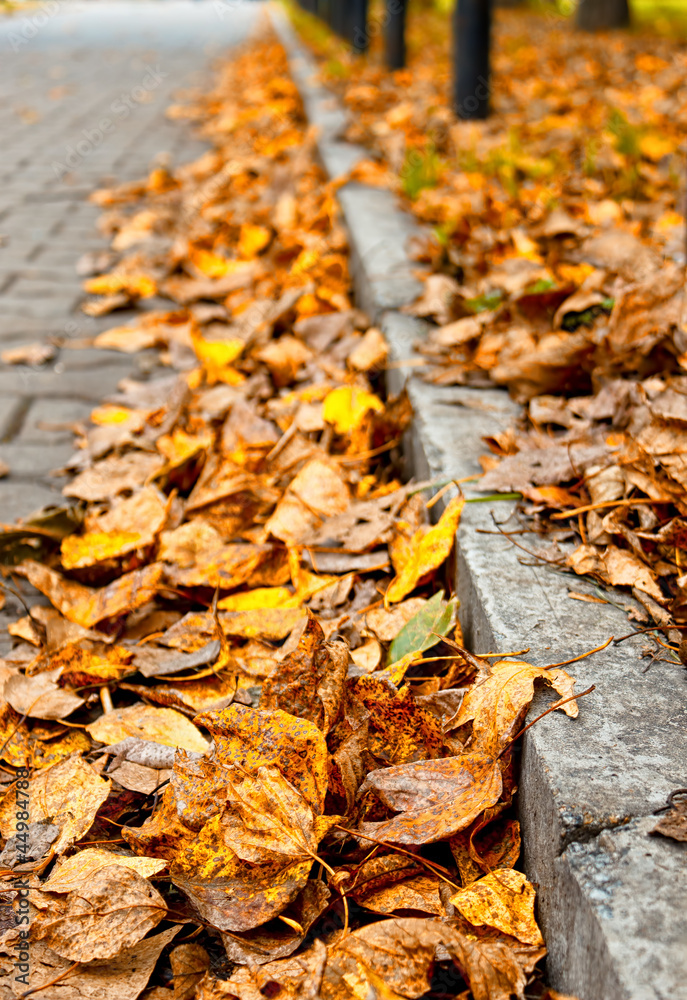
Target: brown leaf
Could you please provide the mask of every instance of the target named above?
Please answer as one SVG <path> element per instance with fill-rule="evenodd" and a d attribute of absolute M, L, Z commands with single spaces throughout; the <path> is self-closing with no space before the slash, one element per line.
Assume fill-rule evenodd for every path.
<path fill-rule="evenodd" d="M 32 927 L 33 935 L 62 957 L 78 962 L 85 962 L 114 957 L 123 949 L 133 947 L 166 916 L 167 908 L 163 898 L 151 884 L 133 869 L 113 864 L 93 872 L 86 883 L 69 892 L 66 897 L 49 900 L 46 910 L 41 909 Z"/>
<path fill-rule="evenodd" d="M 326 734 L 334 725 L 339 714 L 348 664 L 348 647 L 343 641 L 326 642 L 322 628 L 314 617 L 310 616 L 295 652 L 283 660 L 263 686 L 261 704 L 266 709 L 281 709 L 294 712 L 299 716 L 312 722 Z"/>
<path fill-rule="evenodd" d="M 209 977 L 200 986 L 196 1000 L 237 1000 L 261 1000 L 268 993 L 278 988 L 281 1000 L 314 1000 L 318 997 L 327 956 L 327 949 L 321 940 L 315 940 L 314 944 L 305 952 L 297 957 L 278 960 L 259 967 L 238 968 L 226 982 Z"/>
<path fill-rule="evenodd" d="M 446 912 L 439 893 L 441 881 L 421 865 L 406 856 L 398 854 L 376 856 L 365 861 L 352 872 L 344 886 L 346 895 L 365 908 L 384 915 L 409 911 L 416 911 L 443 917 Z"/>
<path fill-rule="evenodd" d="M 15 675 L 5 682 L 3 690 L 4 697 L 20 714 L 42 719 L 59 719 L 68 716 L 85 702 L 69 688 L 59 686 L 57 682 L 62 672 L 61 666 L 54 669 L 30 677 L 19 674 Z"/>
<path fill-rule="evenodd" d="M 181 929 L 177 926 L 168 929 L 129 948 L 125 948 L 116 956 L 78 965 L 73 971 L 67 972 L 73 964 L 71 960 L 59 956 L 42 942 L 37 942 L 31 949 L 31 989 L 39 991 L 43 985 L 50 990 L 50 1000 L 136 1000 L 144 989 L 162 951 Z M 52 984 L 59 976 L 61 981 Z"/>
<path fill-rule="evenodd" d="M 502 783 L 500 768 L 492 756 L 478 750 L 460 756 L 401 765 L 371 772 L 362 784 L 359 794 L 372 793 L 386 806 L 399 814 L 383 822 L 366 822 L 361 825 L 361 831 L 381 840 L 405 844 L 433 843 L 448 837 L 466 827 L 485 809 L 495 804 L 501 795 Z"/>
<path fill-rule="evenodd" d="M 162 563 L 154 563 L 124 575 L 107 586 L 99 589 L 92 589 L 67 579 L 48 567 L 32 561 L 25 561 L 16 571 L 25 576 L 33 586 L 50 599 L 54 606 L 69 620 L 86 628 L 90 628 L 108 618 L 117 617 L 135 610 L 154 598 L 161 584 L 164 567 Z"/>
<path fill-rule="evenodd" d="M 75 477 L 63 489 L 63 495 L 91 502 L 106 501 L 125 491 L 133 490 L 153 477 L 165 464 L 162 456 L 150 452 L 136 451 L 121 456 L 115 455 L 101 460 Z"/>
<path fill-rule="evenodd" d="M 414 918 L 410 917 L 378 922 L 355 931 L 334 947 L 327 961 L 321 994 L 324 1000 L 341 1000 L 360 996 L 379 982 L 394 992 L 390 995 L 419 998 L 429 990 L 429 976 L 434 964 L 438 945 L 443 945 L 456 963 L 469 985 L 475 1000 L 511 1000 L 513 994 L 522 999 L 526 978 L 513 952 L 504 943 L 471 939 L 456 928 L 436 920 Z"/>
<path fill-rule="evenodd" d="M 571 696 L 575 682 L 573 678 L 560 668 L 549 669 L 537 667 L 521 661 L 503 660 L 493 664 L 487 675 L 468 691 L 456 716 L 446 724 L 446 729 L 457 728 L 472 720 L 473 745 L 495 756 L 499 754 L 513 734 L 513 727 L 532 700 L 535 680 L 543 680 L 565 698 Z M 561 710 L 571 718 L 577 718 L 578 710 L 576 702 L 572 701 L 562 706 Z"/>
<path fill-rule="evenodd" d="M 107 798 L 110 790 L 110 782 L 100 778 L 89 764 L 77 756 L 68 758 L 43 769 L 31 777 L 27 794 L 31 822 L 49 821 L 60 828 L 59 836 L 53 845 L 53 851 L 59 855 L 84 835 L 91 826 L 100 807 Z M 5 837 L 14 836 L 16 823 L 14 797 L 6 796 L 0 805 L 0 831 Z"/>
<path fill-rule="evenodd" d="M 682 842 L 687 842 L 687 799 L 684 795 L 684 790 L 679 790 L 681 797 L 677 802 L 673 800 L 678 797 L 678 793 L 673 793 L 670 799 L 671 804 L 670 808 L 661 818 L 651 832 Z"/>
<path fill-rule="evenodd" d="M 56 355 L 56 349 L 52 344 L 39 343 L 35 343 L 24 346 L 5 350 L 0 353 L 0 359 L 4 364 L 11 365 L 21 365 L 38 366 L 54 359 Z"/>
<path fill-rule="evenodd" d="M 399 765 L 441 756 L 443 748 L 443 735 L 441 723 L 430 711 L 419 704 L 410 687 L 406 685 L 399 692 L 389 681 L 373 676 L 358 679 L 354 690 L 356 698 L 360 700 L 370 714 L 368 748 L 377 760 L 386 764 Z"/>
<path fill-rule="evenodd" d="M 331 891 L 320 881 L 309 880 L 293 901 L 280 916 L 292 921 L 297 926 L 290 926 L 282 920 L 273 921 L 262 927 L 240 933 L 222 932 L 222 939 L 228 959 L 240 965 L 259 966 L 291 955 L 303 941 L 310 929 L 324 911 L 331 897 Z"/>

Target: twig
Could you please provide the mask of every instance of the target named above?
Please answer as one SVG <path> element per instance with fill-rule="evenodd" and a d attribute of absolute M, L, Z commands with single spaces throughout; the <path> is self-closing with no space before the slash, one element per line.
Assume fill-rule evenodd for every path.
<path fill-rule="evenodd" d="M 550 560 L 528 549 L 516 541 L 507 533 L 501 530 L 499 524 L 494 517 L 494 513 L 492 510 L 490 513 L 494 524 L 500 534 L 507 538 L 507 540 L 530 556 L 548 565 L 560 565 L 565 562 L 564 558 L 562 557 L 556 560 Z"/>
<path fill-rule="evenodd" d="M 608 647 L 613 640 L 613 635 L 608 640 L 601 645 L 589 651 L 568 660 L 553 664 L 547 666 L 545 669 L 551 669 L 571 664 L 579 661 L 587 657 Z"/>
<path fill-rule="evenodd" d="M 521 736 L 537 722 L 547 715 L 566 704 L 589 694 L 596 689 L 596 685 L 592 685 L 581 693 L 572 695 L 553 704 L 544 712 L 538 716 L 522 729 L 510 740 L 506 744 L 496 759 L 500 759 L 509 747 Z"/>
<path fill-rule="evenodd" d="M 411 858 L 431 871 L 457 890 L 461 888 L 446 876 L 450 873 L 442 866 L 428 860 L 412 852 L 385 841 L 372 837 L 361 832 L 352 830 L 337 824 L 336 828 L 356 838 L 361 838 L 407 856 Z"/>
<path fill-rule="evenodd" d="M 80 962 L 75 962 L 59 975 L 48 982 L 23 992 L 18 996 L 17 1000 L 23 1000 L 27 997 L 57 983 L 65 978 L 79 966 Z"/>
<path fill-rule="evenodd" d="M 550 520 L 564 520 L 584 513 L 601 509 L 661 503 L 672 503 L 673 499 L 667 498 L 662 500 L 658 500 L 649 498 L 633 498 L 616 501 L 609 501 L 590 504 L 575 508 L 570 511 L 563 511 L 550 515 Z"/>

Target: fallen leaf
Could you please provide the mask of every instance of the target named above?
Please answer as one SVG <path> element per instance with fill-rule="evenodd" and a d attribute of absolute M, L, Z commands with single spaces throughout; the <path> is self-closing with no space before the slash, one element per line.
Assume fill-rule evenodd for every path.
<path fill-rule="evenodd" d="M 123 950 L 133 947 L 166 916 L 167 908 L 163 898 L 152 885 L 133 868 L 109 865 L 92 872 L 86 884 L 68 892 L 65 899 L 59 898 L 50 900 L 45 910 L 41 910 L 33 925 L 32 934 L 59 955 L 74 962 L 90 962 L 94 960 L 113 958 Z"/>
<path fill-rule="evenodd" d="M 455 717 L 447 723 L 446 729 L 457 728 L 472 720 L 473 745 L 496 756 L 508 742 L 513 734 L 513 727 L 532 700 L 535 680 L 542 680 L 553 688 L 565 699 L 572 694 L 575 680 L 560 668 L 540 668 L 522 661 L 502 660 L 493 664 L 484 678 L 467 692 Z M 560 707 L 570 718 L 576 718 L 579 710 L 574 700 Z"/>
<path fill-rule="evenodd" d="M 266 709 L 287 709 L 312 722 L 326 734 L 332 729 L 339 716 L 348 666 L 348 647 L 343 641 L 326 642 L 322 628 L 314 617 L 310 616 L 295 652 L 284 658 L 262 687 L 261 706 Z"/>
<path fill-rule="evenodd" d="M 53 670 L 44 672 L 30 677 L 18 674 L 5 681 L 3 696 L 20 714 L 42 719 L 60 719 L 68 716 L 84 703 L 83 699 L 69 688 L 59 686 L 57 682 L 62 671 L 61 666 Z"/>
<path fill-rule="evenodd" d="M 46 820 L 59 827 L 60 833 L 52 848 L 55 854 L 61 855 L 69 847 L 81 838 L 90 828 L 101 805 L 108 797 L 110 790 L 110 782 L 99 777 L 93 768 L 80 757 L 72 756 L 40 771 L 30 778 L 28 793 L 30 822 L 42 822 Z M 0 831 L 5 838 L 14 834 L 16 823 L 14 797 L 6 797 L 0 805 Z"/>
<path fill-rule="evenodd" d="M 148 878 L 162 871 L 167 863 L 157 858 L 136 857 L 119 854 L 100 848 L 89 847 L 82 850 L 77 854 L 69 858 L 61 858 L 47 880 L 40 885 L 43 892 L 66 893 L 80 890 L 88 885 L 92 876 L 103 868 L 118 866 L 132 869 L 144 878 Z"/>
<path fill-rule="evenodd" d="M 661 818 L 651 832 L 682 842 L 687 841 L 687 800 L 684 796 L 684 790 L 679 790 L 680 797 L 677 802 L 673 800 L 678 797 L 678 793 L 673 793 L 670 800 L 670 808 Z"/>
<path fill-rule="evenodd" d="M 89 588 L 67 579 L 48 567 L 32 561 L 26 561 L 17 569 L 40 591 L 45 594 L 67 619 L 88 629 L 106 619 L 128 613 L 142 606 L 154 597 L 161 583 L 164 568 L 162 563 L 154 563 L 124 575 L 101 589 Z"/>
<path fill-rule="evenodd" d="M 330 392 L 324 400 L 323 417 L 326 422 L 332 424 L 337 434 L 346 434 L 358 428 L 369 412 L 383 412 L 384 406 L 380 399 L 373 394 L 353 386 L 343 386 Z"/>
<path fill-rule="evenodd" d="M 459 523 L 465 500 L 455 497 L 449 502 L 436 525 L 430 528 L 422 527 L 411 538 L 407 559 L 387 590 L 385 597 L 386 603 L 396 603 L 406 597 L 422 578 L 440 566 L 448 556 L 453 546 L 454 536 Z"/>
<path fill-rule="evenodd" d="M 360 787 L 359 795 L 372 795 L 397 815 L 385 821 L 361 823 L 361 832 L 388 842 L 404 844 L 434 843 L 450 836 L 469 825 L 480 813 L 497 802 L 502 792 L 501 772 L 497 762 L 488 754 L 477 750 L 458 757 L 422 761 L 394 766 L 370 772 Z"/>
<path fill-rule="evenodd" d="M 142 739 L 172 747 L 179 747 L 199 753 L 204 753 L 209 745 L 198 729 L 183 715 L 173 709 L 154 707 L 140 704 L 114 710 L 105 714 L 85 728 L 92 738 L 104 744 L 115 744 L 122 740 L 132 737 Z"/>
<path fill-rule="evenodd" d="M 32 947 L 31 988 L 35 990 L 51 986 L 55 1000 L 136 1000 L 144 989 L 163 950 L 181 929 L 177 926 L 168 929 L 129 948 L 124 949 L 112 958 L 97 960 L 73 967 L 74 962 L 60 956 L 40 941 Z M 51 984 L 59 978 L 59 983 Z"/>
<path fill-rule="evenodd" d="M 40 366 L 54 359 L 56 355 L 56 348 L 50 344 L 35 343 L 22 347 L 7 349 L 0 353 L 0 359 L 4 364 L 11 365 L 16 365 L 20 364 L 32 366 Z"/>
<path fill-rule="evenodd" d="M 529 945 L 543 945 L 543 939 L 534 918 L 535 892 L 523 873 L 507 868 L 501 868 L 474 882 L 451 897 L 451 902 L 470 923 L 476 926 L 488 925 Z"/>

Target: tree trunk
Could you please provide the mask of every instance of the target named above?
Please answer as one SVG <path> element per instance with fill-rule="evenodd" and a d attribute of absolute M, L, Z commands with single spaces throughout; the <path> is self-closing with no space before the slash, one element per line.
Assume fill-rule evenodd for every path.
<path fill-rule="evenodd" d="M 628 0 L 579 0 L 576 18 L 577 27 L 582 30 L 595 31 L 610 28 L 620 28 L 628 26 L 630 22 L 630 16 Z"/>

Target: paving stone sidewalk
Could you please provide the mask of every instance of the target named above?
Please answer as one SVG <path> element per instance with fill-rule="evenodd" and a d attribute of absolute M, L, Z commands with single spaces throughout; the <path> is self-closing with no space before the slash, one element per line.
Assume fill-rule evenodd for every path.
<path fill-rule="evenodd" d="M 56 337 L 80 340 L 126 320 L 131 314 L 118 313 L 92 320 L 79 309 L 84 296 L 75 265 L 84 252 L 107 249 L 108 241 L 95 227 L 102 210 L 87 201 L 90 193 L 104 182 L 132 180 L 144 175 L 157 158 L 167 155 L 175 164 L 195 158 L 206 148 L 185 123 L 167 120 L 164 112 L 179 90 L 206 82 L 214 58 L 247 36 L 258 18 L 260 4 L 249 0 L 198 0 L 109 0 L 78 3 L 56 0 L 11 16 L 0 16 L 0 351 Z M 143 378 L 156 362 L 144 354 L 132 359 L 117 352 L 64 348 L 44 367 L 0 365 L 0 459 L 10 467 L 10 476 L 0 480 L 0 523 L 7 523 L 61 499 L 62 480 L 50 476 L 73 452 L 71 424 L 86 420 L 94 404 L 113 391 L 121 379 L 134 373 Z"/>

